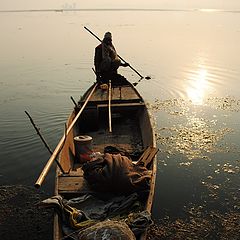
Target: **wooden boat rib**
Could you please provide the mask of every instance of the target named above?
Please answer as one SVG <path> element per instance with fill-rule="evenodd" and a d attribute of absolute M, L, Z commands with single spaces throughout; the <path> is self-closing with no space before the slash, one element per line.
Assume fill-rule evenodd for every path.
<path fill-rule="evenodd" d="M 156 174 L 156 150 L 154 153 L 150 150 L 156 148 L 155 136 L 148 111 L 143 99 L 134 87 L 127 81 L 118 85 L 113 85 L 111 89 L 111 116 L 112 132 L 109 132 L 109 101 L 108 90 L 104 90 L 97 86 L 80 117 L 67 136 L 59 156 L 59 161 L 62 167 L 67 174 L 63 174 L 58 168 L 56 174 L 55 194 L 60 195 L 64 198 L 76 197 L 85 193 L 91 193 L 92 191 L 88 186 L 83 176 L 82 165 L 76 161 L 76 152 L 74 142 L 74 137 L 81 135 L 88 135 L 93 138 L 92 147 L 94 152 L 99 152 L 103 153 L 105 147 L 110 145 L 124 150 L 131 154 L 135 152 L 140 152 L 149 147 L 148 152 L 141 156 L 146 160 L 150 157 L 150 162 L 147 167 L 151 175 L 151 181 L 149 195 L 145 203 L 145 209 L 151 212 L 151 209 L 153 200 Z M 54 224 L 54 240 L 58 240 L 62 239 L 61 225 L 57 215 L 55 215 Z M 83 105 L 86 99 L 94 87 L 93 84 L 79 101 L 79 108 Z M 67 125 L 69 127 L 77 114 L 79 109 L 75 107 L 68 120 Z M 140 239 L 145 239 L 146 233 L 141 235 Z"/>

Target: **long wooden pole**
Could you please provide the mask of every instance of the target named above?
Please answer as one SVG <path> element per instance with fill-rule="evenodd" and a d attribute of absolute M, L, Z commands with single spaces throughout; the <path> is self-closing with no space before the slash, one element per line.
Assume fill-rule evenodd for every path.
<path fill-rule="evenodd" d="M 111 80 L 109 80 L 109 94 L 108 99 L 109 103 L 108 103 L 109 117 L 109 132 L 111 133 L 112 132 L 112 128 L 111 115 Z"/>
<path fill-rule="evenodd" d="M 69 133 L 72 129 L 79 117 L 83 111 L 90 98 L 95 90 L 97 86 L 97 83 L 96 83 L 91 91 L 83 105 L 78 113 L 71 123 L 69 127 L 67 128 L 65 136 L 62 137 L 57 146 L 53 152 L 52 156 L 49 159 L 39 177 L 35 184 L 35 187 L 38 188 L 42 185 L 42 183 L 46 177 L 49 171 L 52 164 L 59 153 L 59 152 L 62 148 L 62 146 L 64 143 L 65 139 Z"/>
<path fill-rule="evenodd" d="M 42 141 L 49 152 L 50 154 L 54 154 L 53 153 L 51 149 L 44 138 L 40 132 L 39 128 L 36 126 L 32 118 L 28 112 L 26 110 L 25 112 L 28 117 L 29 117 L 30 121 L 32 124 L 37 133 Z M 61 165 L 60 164 L 56 158 L 55 160 L 58 166 L 63 174 L 65 173 Z"/>
<path fill-rule="evenodd" d="M 88 28 L 84 26 L 85 29 L 96 38 L 101 42 L 103 41 L 89 29 Z M 130 68 L 142 78 L 144 78 L 141 74 L 128 63 Z M 127 63 L 120 55 L 116 55 L 124 62 Z"/>

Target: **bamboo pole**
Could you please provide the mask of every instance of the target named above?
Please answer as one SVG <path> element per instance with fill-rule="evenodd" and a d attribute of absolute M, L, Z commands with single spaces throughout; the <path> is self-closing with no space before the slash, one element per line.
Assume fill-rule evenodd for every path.
<path fill-rule="evenodd" d="M 41 173 L 35 184 L 35 187 L 38 188 L 42 185 L 42 183 L 46 177 L 49 171 L 52 164 L 62 148 L 62 147 L 64 143 L 65 139 L 69 133 L 72 129 L 79 117 L 83 111 L 90 98 L 95 90 L 97 86 L 97 83 L 96 83 L 91 91 L 83 105 L 76 116 L 73 120 L 68 128 L 67 128 L 65 136 L 62 137 L 59 142 L 52 155 L 49 159 Z"/>
<path fill-rule="evenodd" d="M 111 93 L 112 95 L 111 90 L 111 80 L 109 80 L 109 90 L 108 103 L 109 117 L 109 132 L 111 133 L 112 132 L 112 128 L 111 115 Z"/>

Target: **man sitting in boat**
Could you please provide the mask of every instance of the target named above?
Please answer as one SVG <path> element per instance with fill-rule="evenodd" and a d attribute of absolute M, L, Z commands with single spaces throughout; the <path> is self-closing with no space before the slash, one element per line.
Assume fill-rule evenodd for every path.
<path fill-rule="evenodd" d="M 97 82 L 102 83 L 108 83 L 109 80 L 116 81 L 124 77 L 117 73 L 117 69 L 121 66 L 126 67 L 130 65 L 127 63 L 122 63 L 118 56 L 114 46 L 113 47 L 112 40 L 112 35 L 110 32 L 106 32 L 102 41 L 102 43 L 95 48 L 95 53 L 94 62 L 97 78 Z"/>

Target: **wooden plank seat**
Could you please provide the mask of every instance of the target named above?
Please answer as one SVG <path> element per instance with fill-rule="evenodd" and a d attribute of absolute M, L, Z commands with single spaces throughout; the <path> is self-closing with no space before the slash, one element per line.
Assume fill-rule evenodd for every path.
<path fill-rule="evenodd" d="M 136 164 L 143 164 L 146 168 L 147 166 L 147 165 L 151 163 L 154 157 L 157 153 L 159 149 L 158 148 L 149 146 L 149 147 L 146 148 L 146 149 L 139 159 Z"/>
<path fill-rule="evenodd" d="M 83 172 L 81 168 L 79 168 L 75 171 L 70 171 L 69 174 L 59 175 L 58 178 L 58 190 L 60 194 L 66 194 L 83 193 L 90 193 L 92 192 L 89 188 L 86 181 L 83 176 Z"/>
<path fill-rule="evenodd" d="M 136 102 L 138 103 L 120 103 L 122 104 L 117 103 L 113 103 L 112 102 L 111 107 L 135 107 L 144 106 L 144 103 L 140 102 Z M 98 104 L 97 107 L 100 108 L 108 107 L 108 104 Z"/>

